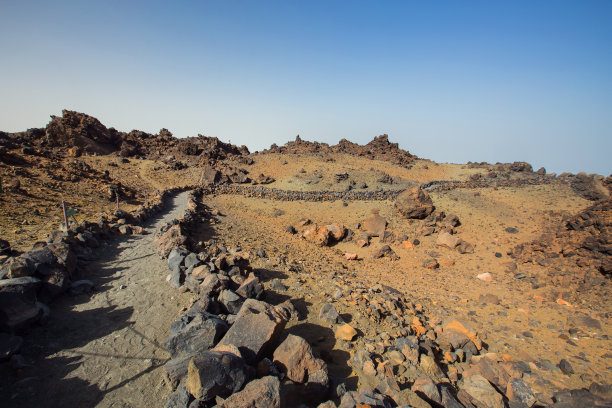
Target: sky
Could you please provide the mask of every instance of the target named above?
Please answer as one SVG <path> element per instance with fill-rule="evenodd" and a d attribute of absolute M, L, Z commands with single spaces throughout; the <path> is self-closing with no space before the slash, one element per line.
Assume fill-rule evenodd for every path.
<path fill-rule="evenodd" d="M 136 129 L 154 133 L 167 127 L 177 138 L 202 134 L 257 150 L 292 140 L 299 134 L 302 139 L 334 144 L 343 138 L 362 144 L 383 133 L 410 153 L 440 162 L 502 162 L 525 161 L 553 172 L 612 174 L 612 0 L 563 1 L 347 1 L 233 1 L 15 1 L 0 0 L 0 130 L 16 131 L 45 126 L 51 115 L 60 115 L 63 108 L 91 114 L 109 127 L 124 131 Z"/>

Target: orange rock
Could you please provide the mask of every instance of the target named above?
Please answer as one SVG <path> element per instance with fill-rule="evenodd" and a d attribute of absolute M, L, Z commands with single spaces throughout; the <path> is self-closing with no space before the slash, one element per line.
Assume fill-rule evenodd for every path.
<path fill-rule="evenodd" d="M 449 259 L 443 259 L 439 261 L 439 264 L 444 267 L 449 267 L 454 265 L 455 264 L 455 260 L 453 259 L 447 258 Z"/>
<path fill-rule="evenodd" d="M 311 241 L 320 246 L 326 246 L 329 244 L 331 235 L 330 231 L 327 227 L 323 226 L 319 226 L 315 224 L 304 231 L 302 235 L 307 240 Z"/>
<path fill-rule="evenodd" d="M 412 249 L 414 248 L 414 244 L 412 242 L 408 241 L 402 241 L 402 245 L 407 249 Z"/>
<path fill-rule="evenodd" d="M 417 333 L 417 336 L 420 336 L 426 333 L 427 331 L 423 326 L 421 322 L 418 317 L 415 316 L 413 319 L 411 328 Z"/>
<path fill-rule="evenodd" d="M 562 299 L 563 298 L 558 298 L 556 301 L 557 304 L 566 306 L 571 307 L 576 307 L 574 306 L 568 302 Z"/>
<path fill-rule="evenodd" d="M 512 355 L 511 357 L 509 354 L 502 353 L 504 354 L 501 354 L 502 361 L 503 360 L 507 362 L 510 361 L 513 361 Z"/>
<path fill-rule="evenodd" d="M 478 350 L 482 349 L 482 344 L 481 340 L 477 337 L 477 333 L 465 327 L 462 323 L 457 320 L 453 320 L 444 326 L 444 330 L 454 330 L 464 334 L 466 336 L 472 341 Z"/>
<path fill-rule="evenodd" d="M 69 148 L 68 151 L 69 156 L 74 157 L 80 157 L 82 153 L 82 151 L 80 147 L 76 146 Z"/>
<path fill-rule="evenodd" d="M 544 301 L 544 298 L 538 295 L 534 295 L 533 298 L 535 300 L 541 303 L 542 302 Z"/>
<path fill-rule="evenodd" d="M 344 324 L 344 325 L 340 327 L 336 330 L 335 337 L 343 340 L 350 341 L 358 334 L 356 330 L 351 326 L 348 324 Z"/>
<path fill-rule="evenodd" d="M 345 253 L 344 255 L 347 260 L 357 260 L 358 258 L 358 254 L 354 253 Z"/>

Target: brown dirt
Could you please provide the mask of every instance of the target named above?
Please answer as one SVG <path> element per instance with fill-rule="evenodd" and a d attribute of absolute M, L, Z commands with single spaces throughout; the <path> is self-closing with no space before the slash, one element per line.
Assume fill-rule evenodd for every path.
<path fill-rule="evenodd" d="M 547 226 L 561 222 L 564 216 L 581 211 L 592 203 L 574 194 L 568 185 L 552 184 L 513 188 L 459 189 L 430 193 L 437 209 L 458 215 L 462 223 L 458 229 L 459 237 L 475 245 L 475 254 L 463 254 L 436 246 L 436 234 L 426 237 L 418 235 L 420 221 L 405 220 L 398 215 L 389 201 L 350 201 L 346 207 L 342 202 L 282 202 L 229 195 L 221 195 L 205 200 L 211 207 L 220 209 L 223 214 L 215 228 L 219 236 L 229 242 L 237 242 L 254 254 L 260 247 L 266 251 L 268 258 L 253 257 L 252 264 L 282 279 L 291 288 L 286 295 L 304 298 L 309 319 L 300 323 L 302 334 L 321 348 L 334 346 L 333 337 L 312 329 L 322 303 L 329 299 L 339 284 L 335 276 L 372 284 L 381 283 L 394 287 L 426 306 L 431 315 L 442 318 L 455 317 L 469 322 L 482 333 L 491 350 L 508 354 L 532 363 L 532 368 L 542 380 L 533 387 L 547 390 L 587 386 L 593 381 L 611 383 L 610 356 L 612 328 L 608 317 L 612 306 L 608 280 L 602 279 L 600 289 L 587 292 L 575 292 L 585 275 L 593 272 L 576 267 L 560 271 L 535 264 L 519 264 L 514 272 L 507 272 L 509 265 L 515 262 L 507 254 L 515 245 L 536 239 Z M 373 237 L 371 247 L 359 248 L 352 241 L 322 248 L 284 231 L 289 224 L 298 228 L 298 221 L 306 217 L 317 223 L 341 223 L 350 228 L 367 218 L 375 208 L 386 219 L 392 232 L 421 240 L 421 244 L 413 249 L 406 249 L 397 242 L 389 244 L 401 259 L 395 262 L 384 259 L 373 260 L 370 255 L 383 244 Z M 321 189 L 296 181 L 295 173 L 303 167 L 309 175 L 316 169 L 327 175 L 342 171 L 364 173 L 379 163 L 368 159 L 356 166 L 354 157 L 329 162 L 300 156 L 275 154 L 258 158 L 253 168 L 271 175 L 279 181 L 270 187 L 298 190 Z M 569 319 L 586 315 L 601 321 L 602 329 L 598 334 L 570 338 L 567 342 Z M 430 165 L 441 179 L 461 179 L 480 169 L 467 169 L 457 165 Z M 540 359 L 556 364 L 565 357 L 577 373 L 568 377 L 554 370 L 542 369 Z M 386 165 L 386 173 L 403 174 L 406 179 L 425 181 L 427 176 L 409 174 L 416 171 Z M 454 265 L 431 270 L 422 267 L 423 261 L 433 257 L 439 260 L 454 259 Z M 376 329 L 366 318 L 355 318 L 356 327 Z M 483 282 L 475 277 L 482 272 L 491 272 L 493 282 Z M 344 304 L 339 312 L 355 315 L 354 305 Z M 360 261 L 346 261 L 344 252 L 358 253 Z M 489 304 L 482 295 L 497 295 L 500 304 Z M 560 286 L 553 283 L 553 277 L 567 275 Z M 335 368 L 339 374 L 350 375 L 344 365 Z M 505 231 L 506 227 L 518 228 L 518 233 L 512 234 Z M 335 353 L 348 353 L 350 349 L 341 349 L 337 345 Z M 558 298 L 569 301 L 569 306 L 557 303 Z M 526 274 L 524 279 L 514 278 L 517 273 Z M 322 182 L 326 190 L 334 184 Z M 290 163 L 281 166 L 282 159 Z"/>
<path fill-rule="evenodd" d="M 4 191 L 0 196 L 0 237 L 16 244 L 16 249 L 28 250 L 34 242 L 43 240 L 48 233 L 58 228 L 63 221 L 62 213 L 59 208 L 62 200 L 66 201 L 68 207 L 77 209 L 75 218 L 78 222 L 89 221 L 97 221 L 101 215 L 109 214 L 116 209 L 116 203 L 108 199 L 108 188 L 111 184 L 119 182 L 134 196 L 120 200 L 120 208 L 130 212 L 143 204 L 146 194 L 151 194 L 158 190 L 196 184 L 202 172 L 196 167 L 179 170 L 172 170 L 166 165 L 158 161 L 143 159 L 129 159 L 130 163 L 121 163 L 115 156 L 86 156 L 79 158 L 60 157 L 52 158 L 24 155 L 16 150 L 11 153 L 22 160 L 22 164 L 10 166 L 0 162 L 0 177 L 5 184 L 19 179 L 21 186 L 20 191 Z M 84 163 L 89 166 L 90 171 L 80 172 L 71 171 L 75 163 Z M 104 171 L 108 171 L 110 176 L 107 180 L 103 178 Z M 74 180 L 65 180 L 71 175 L 77 176 Z"/>

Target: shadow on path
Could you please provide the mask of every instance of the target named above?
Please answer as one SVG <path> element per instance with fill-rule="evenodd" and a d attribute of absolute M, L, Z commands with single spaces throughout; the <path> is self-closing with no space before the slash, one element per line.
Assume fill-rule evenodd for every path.
<path fill-rule="evenodd" d="M 105 394 L 116 390 L 163 365 L 165 360 L 141 353 L 141 349 L 126 348 L 131 352 L 125 354 L 105 352 L 101 346 L 99 352 L 79 349 L 98 339 L 102 344 L 112 341 L 111 333 L 118 332 L 138 339 L 137 343 L 147 344 L 154 348 L 164 349 L 160 344 L 135 328 L 132 319 L 135 307 L 114 305 L 109 299 L 108 291 L 117 285 L 112 283 L 128 271 L 130 263 L 141 261 L 156 255 L 153 247 L 156 230 L 168 220 L 173 219 L 185 209 L 178 200 L 186 201 L 186 192 L 167 199 L 164 209 L 145 223 L 147 235 L 127 237 L 114 237 L 107 241 L 96 252 L 97 260 L 80 265 L 75 279 L 88 279 L 94 282 L 95 293 L 91 295 L 61 296 L 51 306 L 51 318 L 43 324 L 32 327 L 25 336 L 21 354 L 24 363 L 22 367 L 17 367 L 10 362 L 0 362 L 0 407 L 92 407 L 100 403 Z M 112 369 L 103 365 L 111 360 L 120 360 L 120 365 L 129 360 L 142 360 L 141 369 L 136 370 L 128 377 L 107 388 L 99 381 L 107 373 L 112 374 Z M 83 378 L 84 359 L 95 359 L 97 383 L 93 383 Z"/>

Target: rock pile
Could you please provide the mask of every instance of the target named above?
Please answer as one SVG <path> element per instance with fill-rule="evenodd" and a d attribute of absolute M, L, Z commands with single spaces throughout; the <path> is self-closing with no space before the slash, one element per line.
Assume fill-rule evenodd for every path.
<path fill-rule="evenodd" d="M 356 338 L 348 338 L 344 343 L 351 351 L 350 363 L 359 380 L 358 391 L 350 391 L 341 396 L 339 407 L 354 407 L 364 405 L 375 407 L 410 406 L 415 407 L 449 407 L 490 408 L 551 406 L 556 407 L 574 406 L 606 406 L 609 402 L 606 396 L 596 390 L 600 385 L 594 383 L 591 390 L 576 390 L 549 394 L 542 391 L 540 379 L 529 364 L 506 354 L 488 352 L 486 344 L 476 331 L 464 322 L 452 318 L 444 320 L 429 315 L 423 306 L 412 302 L 402 294 L 387 286 L 376 284 L 369 287 L 343 276 L 335 276 L 334 281 L 336 294 L 322 307 L 319 319 L 337 328 L 336 333 L 346 325 L 335 305 L 351 312 L 363 332 Z"/>
<path fill-rule="evenodd" d="M 562 223 L 533 242 L 516 246 L 512 251 L 512 256 L 522 262 L 530 262 L 550 266 L 554 265 L 558 267 L 568 263 L 573 266 L 586 269 L 593 268 L 608 277 L 612 272 L 612 200 L 603 200 L 596 203 L 572 217 L 565 218 Z"/>
<path fill-rule="evenodd" d="M 158 159 L 170 155 L 174 155 L 178 158 L 184 158 L 202 165 L 215 163 L 228 158 L 234 158 L 239 159 L 249 155 L 248 149 L 244 146 L 239 147 L 222 142 L 218 138 L 201 136 L 177 139 L 166 129 L 161 129 L 158 134 L 150 134 L 142 131 L 134 130 L 128 133 L 104 126 L 99 120 L 89 115 L 63 109 L 61 117 L 53 116 L 46 127 L 30 129 L 24 132 L 12 133 L 0 132 L 0 144 L 5 145 L 4 141 L 12 147 L 19 146 L 29 149 L 35 147 L 40 150 L 46 149 L 53 150 L 63 149 L 71 157 L 77 157 L 84 153 L 103 155 L 115 153 L 123 157 L 142 157 L 152 159 Z M 174 167 L 182 163 L 178 161 L 174 161 L 170 164 Z M 244 158 L 245 164 L 253 161 L 249 158 Z"/>
<path fill-rule="evenodd" d="M 194 239 L 185 239 L 197 253 L 180 246 L 173 247 L 168 254 L 168 265 L 172 273 L 169 278 L 170 283 L 179 290 L 189 290 L 199 297 L 187 311 L 171 324 L 171 334 L 164 343 L 172 358 L 165 366 L 165 381 L 175 391 L 167 402 L 166 407 L 208 406 L 235 407 L 266 407 L 297 406 L 298 402 L 311 401 L 315 405 L 326 399 L 329 388 L 329 381 L 326 364 L 314 356 L 312 349 L 304 339 L 284 333 L 286 322 L 297 313 L 290 301 L 274 306 L 260 300 L 266 295 L 258 277 L 253 274 L 247 260 L 238 249 L 229 249 L 213 241 L 195 243 Z M 189 199 L 194 203 L 187 212 L 202 215 L 203 208 L 196 203 L 195 195 Z M 182 220 L 177 220 L 176 225 L 181 225 Z M 186 214 L 183 219 L 192 218 Z"/>
<path fill-rule="evenodd" d="M 311 154 L 342 153 L 366 158 L 387 161 L 408 168 L 410 168 L 417 157 L 407 151 L 400 149 L 398 143 L 390 143 L 388 139 L 388 135 L 384 134 L 374 138 L 372 141 L 363 146 L 349 141 L 345 139 L 340 140 L 337 145 L 331 146 L 325 143 L 303 141 L 298 135 L 295 140 L 280 147 L 274 144 L 267 150 L 265 150 L 261 153 L 280 153 L 303 154 Z"/>
<path fill-rule="evenodd" d="M 342 200 L 346 201 L 361 200 L 384 200 L 395 199 L 401 192 L 401 190 L 354 191 L 300 191 L 284 190 L 259 186 L 255 187 L 251 186 L 230 184 L 232 185 L 218 185 L 209 187 L 208 193 L 215 192 L 219 194 L 237 194 L 252 198 L 262 198 L 280 201 L 307 201 L 316 202 Z"/>
<path fill-rule="evenodd" d="M 203 171 L 202 182 L 206 185 L 210 186 L 230 184 L 234 183 L 239 184 L 250 184 L 254 185 L 261 184 L 269 184 L 275 181 L 273 178 L 260 174 L 257 178 L 252 179 L 248 176 L 249 172 L 244 169 L 226 165 L 216 164 L 218 165 L 206 165 Z"/>

